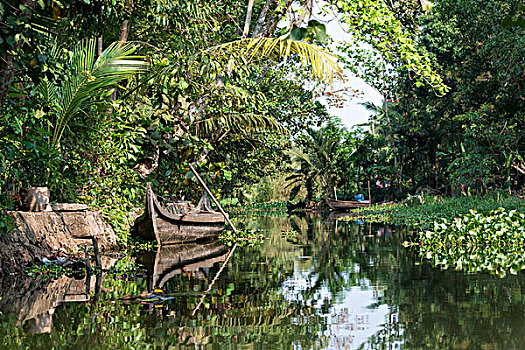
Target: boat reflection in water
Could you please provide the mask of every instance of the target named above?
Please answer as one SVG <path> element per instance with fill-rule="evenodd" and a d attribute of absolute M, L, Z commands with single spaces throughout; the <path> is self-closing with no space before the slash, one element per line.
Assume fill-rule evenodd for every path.
<path fill-rule="evenodd" d="M 183 273 L 187 273 L 191 274 L 193 278 L 202 279 L 208 278 L 209 270 L 217 263 L 225 261 L 227 256 L 228 252 L 224 245 L 216 239 L 190 243 L 184 243 L 180 244 L 159 246 L 156 253 L 149 253 L 139 256 L 137 261 L 145 267 L 148 273 L 148 289 L 151 290 L 158 288 L 162 289 L 166 283 L 168 281 L 175 276 Z"/>

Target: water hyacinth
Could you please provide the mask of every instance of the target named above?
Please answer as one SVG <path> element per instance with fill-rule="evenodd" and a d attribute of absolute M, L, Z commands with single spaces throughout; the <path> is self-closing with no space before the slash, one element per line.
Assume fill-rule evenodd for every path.
<path fill-rule="evenodd" d="M 442 219 L 434 222 L 432 229 L 419 232 L 419 243 L 415 244 L 420 256 L 430 260 L 434 266 L 440 266 L 444 268 L 453 268 L 473 272 L 488 272 L 499 275 L 504 276 L 509 272 L 514 274 L 525 268 L 525 214 L 500 208 L 492 211 L 484 212 L 472 210 L 468 213 L 452 219 Z"/>

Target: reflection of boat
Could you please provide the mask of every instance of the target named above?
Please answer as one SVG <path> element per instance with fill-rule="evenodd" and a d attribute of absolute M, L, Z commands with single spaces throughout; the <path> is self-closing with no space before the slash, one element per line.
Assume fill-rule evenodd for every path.
<path fill-rule="evenodd" d="M 225 219 L 222 214 L 212 210 L 207 195 L 203 196 L 196 208 L 189 203 L 176 203 L 172 205 L 173 210 L 169 211 L 161 206 L 151 188 L 151 186 L 148 182 L 147 189 L 145 211 L 143 215 L 135 220 L 135 233 L 141 237 L 148 240 L 156 239 L 159 245 L 193 241 L 203 238 L 207 238 L 217 236 L 220 231 L 224 229 L 225 225 Z"/>
<path fill-rule="evenodd" d="M 328 206 L 332 209 L 335 210 L 346 210 L 358 208 L 367 207 L 371 205 L 370 200 L 356 201 L 355 200 L 349 201 L 336 200 L 325 197 L 325 201 Z"/>
<path fill-rule="evenodd" d="M 227 255 L 227 251 L 223 244 L 218 240 L 209 240 L 197 243 L 188 243 L 165 246 L 159 246 L 156 254 L 144 254 L 138 258 L 138 262 L 142 263 L 147 269 L 150 276 L 149 285 L 150 290 L 154 288 L 163 288 L 166 282 L 176 275 L 183 273 L 191 273 L 195 278 L 207 278 L 207 269 L 211 268 L 215 263 L 224 261 Z"/>

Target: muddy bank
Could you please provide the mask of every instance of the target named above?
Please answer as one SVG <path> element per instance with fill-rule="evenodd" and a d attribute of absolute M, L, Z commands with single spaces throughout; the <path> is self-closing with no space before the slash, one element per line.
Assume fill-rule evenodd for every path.
<path fill-rule="evenodd" d="M 15 220 L 16 228 L 12 231 L 0 237 L 0 274 L 23 270 L 31 261 L 40 260 L 51 255 L 58 255 L 63 256 L 81 251 L 84 247 L 92 245 L 92 237 L 96 238 L 101 251 L 111 250 L 117 248 L 116 236 L 112 227 L 105 222 L 100 212 L 84 211 L 54 212 L 30 212 L 14 211 L 9 213 Z"/>

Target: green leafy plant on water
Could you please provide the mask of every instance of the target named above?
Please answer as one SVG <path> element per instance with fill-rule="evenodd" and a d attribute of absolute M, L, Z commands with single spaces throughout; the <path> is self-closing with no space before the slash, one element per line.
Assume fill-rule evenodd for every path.
<path fill-rule="evenodd" d="M 246 211 L 269 210 L 286 210 L 286 201 L 276 201 L 264 202 L 242 205 L 237 202 L 233 201 L 233 199 L 230 199 L 221 201 L 222 206 L 228 206 L 231 202 L 232 208 L 233 206 L 232 210 L 243 212 Z"/>
<path fill-rule="evenodd" d="M 158 246 L 156 242 L 152 241 L 146 241 L 142 239 L 139 237 L 130 237 L 127 242 L 125 253 L 129 255 L 136 253 L 147 252 L 151 252 L 156 251 Z"/>
<path fill-rule="evenodd" d="M 237 230 L 236 233 L 231 230 L 224 230 L 219 236 L 219 238 L 225 245 L 230 246 L 236 244 L 240 246 L 251 246 L 256 245 L 261 243 L 267 239 L 265 235 L 259 231 L 255 230 Z"/>
<path fill-rule="evenodd" d="M 225 230 L 219 235 L 219 239 L 226 245 L 231 247 L 234 243 L 240 246 L 252 246 L 263 243 L 268 237 L 262 232 L 258 230 L 250 229 L 244 230 L 238 230 L 237 233 L 230 230 Z M 289 230 L 285 231 L 281 231 L 280 235 L 285 238 L 294 238 L 298 235 L 297 231 L 293 230 Z"/>
<path fill-rule="evenodd" d="M 413 246 L 421 257 L 429 259 L 434 266 L 440 266 L 446 269 L 453 268 L 470 272 L 487 272 L 501 276 L 505 276 L 509 272 L 514 275 L 525 267 L 525 256 L 522 252 L 525 248 L 525 214 L 512 210 L 508 211 L 502 208 L 482 213 L 472 209 L 468 214 L 460 215 L 452 219 L 443 219 L 434 221 L 432 229 L 420 231 L 417 244 L 405 242 L 405 246 Z"/>
<path fill-rule="evenodd" d="M 37 277 L 43 281 L 49 281 L 61 278 L 63 276 L 67 276 L 72 277 L 76 275 L 85 275 L 85 268 L 79 269 L 74 266 L 66 266 L 66 267 L 56 264 L 43 264 L 41 265 L 33 265 L 29 267 L 25 270 L 25 275 L 32 277 Z"/>
<path fill-rule="evenodd" d="M 412 226 L 432 227 L 434 221 L 445 219 L 451 220 L 459 215 L 466 214 L 473 209 L 482 212 L 493 211 L 500 207 L 510 211 L 514 209 L 520 212 L 525 212 L 525 203 L 517 196 L 500 195 L 496 193 L 491 195 L 463 197 L 444 197 L 422 196 L 404 203 L 383 205 L 357 209 L 353 211 L 360 216 L 365 217 L 367 221 L 380 222 L 384 222 Z M 350 221 L 355 220 L 355 217 L 346 219 Z"/>

